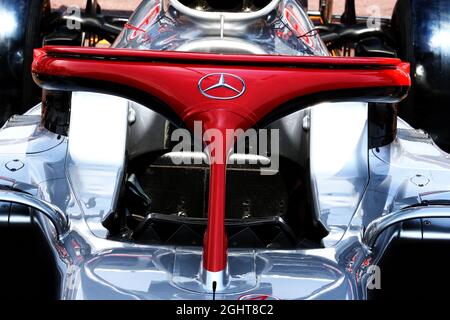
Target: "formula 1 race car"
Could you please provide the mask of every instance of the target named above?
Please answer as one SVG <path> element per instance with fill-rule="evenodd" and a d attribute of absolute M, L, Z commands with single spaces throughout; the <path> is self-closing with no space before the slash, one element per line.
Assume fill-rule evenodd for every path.
<path fill-rule="evenodd" d="M 253 299 L 372 299 L 439 296 L 439 289 L 450 285 L 450 276 L 436 271 L 436 262 L 446 264 L 450 242 L 450 156 L 439 148 L 424 130 L 417 130 L 398 116 L 398 104 L 405 99 L 411 86 L 410 63 L 399 60 L 384 31 L 368 31 L 350 18 L 354 9 L 350 0 L 343 19 L 353 26 L 336 25 L 326 13 L 310 17 L 298 0 L 144 0 L 128 20 L 110 48 L 66 46 L 47 46 L 35 50 L 32 71 L 34 81 L 43 89 L 41 102 L 21 115 L 15 115 L 0 129 L 0 247 L 6 260 L 0 267 L 5 278 L 1 295 L 62 299 Z M 349 51 L 359 52 L 360 57 L 345 56 Z M 400 1 L 398 7 L 421 1 Z M 310 18 L 324 22 L 316 28 Z"/>

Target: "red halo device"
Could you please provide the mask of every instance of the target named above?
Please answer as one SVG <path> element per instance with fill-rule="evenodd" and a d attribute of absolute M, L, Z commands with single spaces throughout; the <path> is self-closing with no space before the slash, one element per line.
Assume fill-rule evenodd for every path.
<path fill-rule="evenodd" d="M 162 114 L 175 123 L 192 129 L 195 121 L 202 121 L 203 130 L 216 129 L 225 135 L 227 129 L 246 129 L 323 101 L 349 101 L 397 103 L 404 98 L 410 85 L 409 65 L 397 59 L 385 58 L 294 57 L 290 56 L 246 55 L 224 55 L 193 53 L 63 47 L 46 47 L 35 51 L 35 58 L 32 68 L 35 81 L 42 87 L 49 90 L 91 91 L 123 96 L 136 101 Z M 224 146 L 221 162 L 211 164 L 208 218 L 208 224 L 204 239 L 203 266 L 205 273 L 205 285 L 209 288 L 215 281 L 218 287 L 226 286 L 227 242 L 225 230 L 226 164 L 228 155 L 233 143 Z"/>

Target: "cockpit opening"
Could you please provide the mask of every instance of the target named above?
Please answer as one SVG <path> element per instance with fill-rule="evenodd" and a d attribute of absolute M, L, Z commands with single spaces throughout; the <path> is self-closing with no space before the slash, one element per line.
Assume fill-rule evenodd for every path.
<path fill-rule="evenodd" d="M 190 8 L 202 11 L 212 11 L 235 12 L 252 12 L 257 11 L 263 8 L 269 4 L 272 0 L 229 0 L 225 1 L 221 0 L 179 0 L 182 4 Z"/>

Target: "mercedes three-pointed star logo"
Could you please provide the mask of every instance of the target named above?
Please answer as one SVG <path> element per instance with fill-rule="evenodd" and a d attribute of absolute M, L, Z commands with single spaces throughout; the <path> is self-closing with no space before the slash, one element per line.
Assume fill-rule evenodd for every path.
<path fill-rule="evenodd" d="M 235 75 L 226 73 L 213 73 L 207 75 L 200 79 L 198 86 L 201 93 L 205 96 L 212 99 L 224 100 L 228 100 L 237 98 L 243 95 L 246 89 L 246 85 L 243 79 Z"/>

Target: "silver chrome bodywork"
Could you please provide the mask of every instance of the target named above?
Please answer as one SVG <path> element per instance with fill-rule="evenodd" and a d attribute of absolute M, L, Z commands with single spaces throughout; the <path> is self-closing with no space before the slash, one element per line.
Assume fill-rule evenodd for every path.
<path fill-rule="evenodd" d="M 202 274 L 202 248 L 147 245 L 110 239 L 103 222 L 115 213 L 126 168 L 126 156 L 133 158 L 151 151 L 165 149 L 166 119 L 136 103 L 112 96 L 82 92 L 72 94 L 70 128 L 68 137 L 57 135 L 45 129 L 40 122 L 40 105 L 6 124 L 0 131 L 0 175 L 17 184 L 34 185 L 38 191 L 35 196 L 0 190 L 0 200 L 22 203 L 35 208 L 40 227 L 52 249 L 53 257 L 60 275 L 59 299 L 212 299 L 212 293 L 203 286 L 224 274 Z M 439 200 L 450 200 L 450 156 L 439 149 L 432 141 L 400 119 L 397 138 L 387 146 L 369 149 L 368 103 L 342 102 L 316 105 L 285 117 L 269 126 L 280 130 L 280 155 L 306 167 L 310 161 L 309 173 L 316 218 L 330 233 L 323 241 L 323 248 L 282 250 L 266 249 L 228 249 L 228 284 L 216 294 L 216 299 L 238 299 L 245 295 L 269 295 L 279 299 L 366 299 L 368 295 L 367 282 L 370 266 L 379 260 L 393 233 L 389 226 L 414 218 L 450 217 L 450 208 L 444 206 L 410 209 L 411 205 L 420 204 L 422 197 L 433 195 Z M 207 38 L 204 33 L 216 38 L 204 41 L 217 41 L 230 35 L 246 34 L 248 24 L 268 18 L 273 6 L 288 4 L 292 1 L 274 0 L 260 12 L 240 14 L 205 13 L 183 7 L 177 0 L 163 1 L 166 6 L 171 5 L 195 24 L 197 31 L 183 29 L 174 40 L 165 46 L 158 40 L 151 49 L 185 50 L 189 39 Z M 251 38 L 261 52 L 270 53 L 279 49 L 279 53 L 307 54 L 279 43 L 272 48 L 261 46 L 258 39 Z M 151 0 L 143 3 L 130 22 L 136 23 L 155 1 Z M 139 42 L 130 43 L 126 38 L 131 31 L 127 29 L 116 43 L 133 48 L 142 48 Z M 327 54 L 320 39 L 316 39 L 316 54 Z M 7 164 L 13 160 L 24 165 L 13 171 Z M 311 144 L 304 153 L 306 140 Z"/>
<path fill-rule="evenodd" d="M 0 200 L 18 204 L 26 206 L 38 211 L 50 220 L 54 227 L 57 233 L 57 239 L 62 239 L 66 236 L 69 231 L 70 227 L 67 215 L 56 206 L 43 200 L 41 200 L 25 193 L 12 191 L 0 191 Z"/>
<path fill-rule="evenodd" d="M 131 28 L 125 29 L 112 46 L 124 48 L 183 51 L 226 53 L 293 55 L 329 55 L 328 51 L 317 33 L 313 32 L 314 26 L 308 17 L 295 0 L 273 0 L 265 7 L 255 12 L 210 12 L 197 10 L 184 6 L 177 0 L 144 0 L 129 21 Z M 276 11 L 284 13 L 284 9 L 294 11 L 300 24 L 304 26 L 302 33 L 297 35 L 292 33 L 283 17 L 278 17 Z M 165 12 L 165 17 L 147 25 L 142 23 L 148 18 L 148 13 L 156 6 L 160 6 L 160 10 Z M 310 34 L 308 44 L 303 40 L 306 33 Z M 146 32 L 136 32 L 135 27 Z"/>
<path fill-rule="evenodd" d="M 212 299 L 212 294 L 203 288 L 201 278 L 201 248 L 141 245 L 107 239 L 107 233 L 101 223 L 113 206 L 115 193 L 106 194 L 103 188 L 107 182 L 112 191 L 119 182 L 125 144 L 119 142 L 150 133 L 139 126 L 137 133 L 129 121 L 128 108 L 132 108 L 145 119 L 163 119 L 150 111 L 122 99 L 96 94 L 78 93 L 73 96 L 73 115 L 70 136 L 56 145 L 52 143 L 51 134 L 36 123 L 27 126 L 5 127 L 0 132 L 0 153 L 3 164 L 13 159 L 20 159 L 26 165 L 16 172 L 10 172 L 4 165 L 0 166 L 0 175 L 22 182 L 39 186 L 38 198 L 60 208 L 70 220 L 70 231 L 60 240 L 55 233 L 53 223 L 43 215 L 38 215 L 41 226 L 54 250 L 54 256 L 62 277 L 60 299 Z M 450 158 L 429 140 L 425 147 L 419 142 L 411 141 L 416 131 L 400 120 L 399 125 L 403 132 L 391 145 L 363 154 L 367 147 L 365 140 L 335 135 L 335 141 L 341 154 L 331 153 L 325 139 L 333 139 L 333 133 L 343 126 L 343 122 L 327 120 L 338 117 L 338 110 L 354 110 L 353 118 L 345 124 L 347 132 L 361 132 L 362 137 L 367 136 L 366 104 L 349 103 L 336 108 L 332 103 L 311 107 L 310 113 L 314 147 L 311 156 L 334 157 L 328 168 L 319 162 L 312 169 L 318 192 L 316 193 L 321 221 L 332 231 L 323 249 L 297 250 L 261 250 L 229 249 L 229 287 L 216 295 L 216 299 L 235 299 L 248 294 L 269 294 L 280 299 L 363 299 L 367 297 L 364 274 L 368 267 L 363 263 L 376 252 L 376 239 L 388 225 L 413 217 L 449 217 L 446 208 L 401 209 L 412 204 L 410 198 L 435 190 L 450 190 Z M 295 155 L 292 143 L 299 140 L 297 134 L 303 130 L 302 121 L 308 109 L 284 118 L 273 125 L 281 129 L 282 144 L 279 151 Z M 125 129 L 115 132 L 115 142 L 103 149 L 104 154 L 94 152 L 82 155 L 90 145 L 94 133 L 103 139 L 101 128 L 107 129 L 114 122 Z M 76 123 L 101 111 L 106 100 L 115 112 L 94 122 L 85 121 L 83 126 Z M 411 178 L 419 174 L 430 179 L 426 186 L 418 187 Z M 20 149 L 14 148 L 17 141 L 10 138 L 12 129 L 23 145 Z M 157 139 L 146 145 L 147 149 L 160 148 L 161 142 Z M 327 123 L 327 131 L 314 130 L 318 123 Z M 38 139 L 47 139 L 48 149 L 36 143 Z M 98 160 L 108 158 L 109 166 L 103 166 Z M 335 173 L 336 179 L 326 173 Z M 382 238 L 389 238 L 385 231 Z M 441 193 L 441 199 L 449 193 Z M 39 113 L 38 107 L 31 112 Z M 340 120 L 344 121 L 345 111 Z M 134 143 L 137 150 L 142 148 Z"/>

